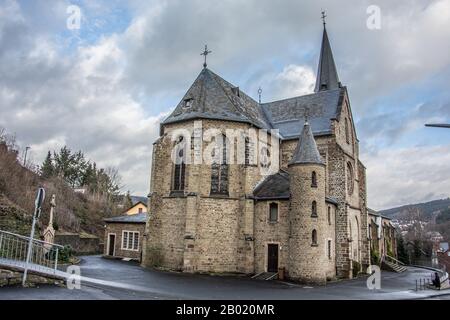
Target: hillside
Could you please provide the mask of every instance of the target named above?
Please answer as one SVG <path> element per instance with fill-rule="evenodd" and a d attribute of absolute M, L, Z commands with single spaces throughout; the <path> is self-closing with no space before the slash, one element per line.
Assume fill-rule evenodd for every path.
<path fill-rule="evenodd" d="M 400 219 L 405 218 L 414 213 L 420 214 L 422 219 L 426 221 L 432 220 L 439 212 L 450 207 L 450 198 L 445 199 L 435 200 L 427 202 L 415 204 L 411 204 L 393 208 L 380 211 L 379 212 L 383 215 L 396 219 Z"/>
<path fill-rule="evenodd" d="M 25 167 L 19 162 L 18 153 L 12 146 L 0 140 L 0 229 L 16 233 L 27 234 L 30 229 L 31 214 L 34 209 L 34 203 L 36 191 L 41 186 L 46 190 L 46 197 L 42 213 L 37 226 L 39 230 L 43 230 L 48 222 L 50 206 L 49 202 L 52 194 L 56 194 L 56 202 L 54 228 L 61 232 L 84 232 L 103 237 L 103 218 L 118 214 L 119 210 L 108 197 L 100 195 L 83 194 L 77 193 L 62 179 L 56 176 L 48 178 L 43 178 L 32 168 Z"/>
<path fill-rule="evenodd" d="M 445 241 L 450 241 L 450 198 L 437 200 L 424 203 L 412 204 L 380 211 L 381 214 L 403 221 L 416 219 L 427 222 L 426 231 L 437 231 L 443 236 Z"/>

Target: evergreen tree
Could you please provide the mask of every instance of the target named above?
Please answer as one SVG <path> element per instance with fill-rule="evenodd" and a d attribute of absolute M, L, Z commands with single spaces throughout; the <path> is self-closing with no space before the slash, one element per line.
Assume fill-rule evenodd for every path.
<path fill-rule="evenodd" d="M 130 191 L 127 191 L 125 198 L 125 202 L 124 207 L 128 209 L 129 208 L 131 208 L 133 204 L 132 199 L 130 193 Z"/>
<path fill-rule="evenodd" d="M 406 264 L 409 264 L 409 258 L 405 245 L 403 237 L 400 234 L 397 238 L 397 252 L 398 260 Z"/>
<path fill-rule="evenodd" d="M 41 176 L 44 178 L 49 178 L 55 175 L 55 168 L 53 164 L 53 161 L 52 156 L 50 151 L 49 150 L 47 156 L 42 165 L 40 169 L 41 173 Z"/>

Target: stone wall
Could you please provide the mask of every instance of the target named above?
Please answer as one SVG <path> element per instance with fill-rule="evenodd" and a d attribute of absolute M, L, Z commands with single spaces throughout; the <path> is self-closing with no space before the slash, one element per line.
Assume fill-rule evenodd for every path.
<path fill-rule="evenodd" d="M 255 239 L 254 243 L 255 247 L 255 273 L 267 272 L 267 266 L 268 244 L 271 243 L 278 244 L 279 246 L 278 264 L 279 268 L 285 268 L 286 272 L 288 272 L 289 239 L 289 200 L 269 200 L 267 201 L 258 201 L 255 206 L 254 235 Z M 270 203 L 278 203 L 278 222 L 273 222 L 269 221 L 269 207 Z"/>
<path fill-rule="evenodd" d="M 90 254 L 95 254 L 101 252 L 100 243 L 100 239 L 95 236 L 86 234 L 70 233 L 56 233 L 54 240 L 54 243 L 65 246 L 70 246 L 77 255 Z"/>
<path fill-rule="evenodd" d="M 330 236 L 328 233 L 328 225 L 325 200 L 325 170 L 324 166 L 312 164 L 308 165 L 300 164 L 294 164 L 289 166 L 290 178 L 291 202 L 289 213 L 290 230 L 289 247 L 288 274 L 289 278 L 303 282 L 309 282 L 321 284 L 325 284 L 330 262 L 327 258 L 326 250 L 327 248 L 327 241 Z M 314 170 L 317 176 L 317 187 L 311 187 L 311 175 Z M 317 215 L 312 215 L 312 203 L 315 200 L 317 204 Z M 313 242 L 313 230 L 315 230 L 317 241 Z"/>
<path fill-rule="evenodd" d="M 140 261 L 141 259 L 142 245 L 144 237 L 145 224 L 129 223 L 107 223 L 105 231 L 104 248 L 104 255 L 109 256 L 109 234 L 115 234 L 115 244 L 114 257 L 123 258 L 128 258 Z M 139 232 L 139 243 L 138 250 L 132 250 L 122 249 L 123 231 L 135 231 Z"/>

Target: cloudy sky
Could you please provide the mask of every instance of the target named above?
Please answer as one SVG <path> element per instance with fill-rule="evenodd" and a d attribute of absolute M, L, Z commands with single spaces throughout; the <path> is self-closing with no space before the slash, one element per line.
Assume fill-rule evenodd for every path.
<path fill-rule="evenodd" d="M 168 115 L 201 70 L 202 58 L 199 54 L 206 42 L 213 53 L 208 57 L 210 68 L 255 98 L 260 85 L 263 89 L 263 100 L 267 101 L 312 92 L 322 32 L 320 13 L 323 8 L 327 11 L 327 26 L 341 81 L 348 86 L 359 139 L 361 157 L 368 170 L 369 206 L 378 209 L 450 196 L 450 130 L 425 128 L 423 124 L 429 122 L 450 122 L 450 0 L 392 0 L 312 1 L 227 0 L 217 1 L 191 0 L 135 0 L 127 2 L 115 0 L 66 1 L 62 0 L 29 1 L 0 0 L 0 126 L 17 135 L 20 146 L 31 146 L 30 154 L 34 162 L 40 163 L 48 150 L 58 149 L 64 145 L 83 150 L 87 157 L 104 166 L 119 167 L 125 187 L 135 194 L 146 195 L 149 187 L 149 175 L 152 143 L 158 135 L 160 121 Z M 367 27 L 369 5 L 377 5 L 381 11 L 381 29 L 371 29 Z M 71 15 L 70 4 L 81 8 L 80 29 L 69 29 L 66 22 Z"/>

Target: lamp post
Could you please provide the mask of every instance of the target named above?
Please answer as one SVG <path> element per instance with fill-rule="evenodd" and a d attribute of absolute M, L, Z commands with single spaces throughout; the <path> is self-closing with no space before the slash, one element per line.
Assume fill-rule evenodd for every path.
<path fill-rule="evenodd" d="M 26 162 L 28 150 L 32 147 L 26 146 L 25 151 L 24 157 L 24 161 L 23 165 L 26 166 Z"/>
<path fill-rule="evenodd" d="M 30 260 L 31 256 L 35 229 L 36 220 L 39 219 L 43 202 L 45 198 L 45 191 L 43 188 L 39 188 L 37 194 L 35 201 L 35 209 L 34 211 L 32 225 L 27 254 L 25 267 L 23 276 L 22 285 L 25 286 L 27 275 Z"/>

